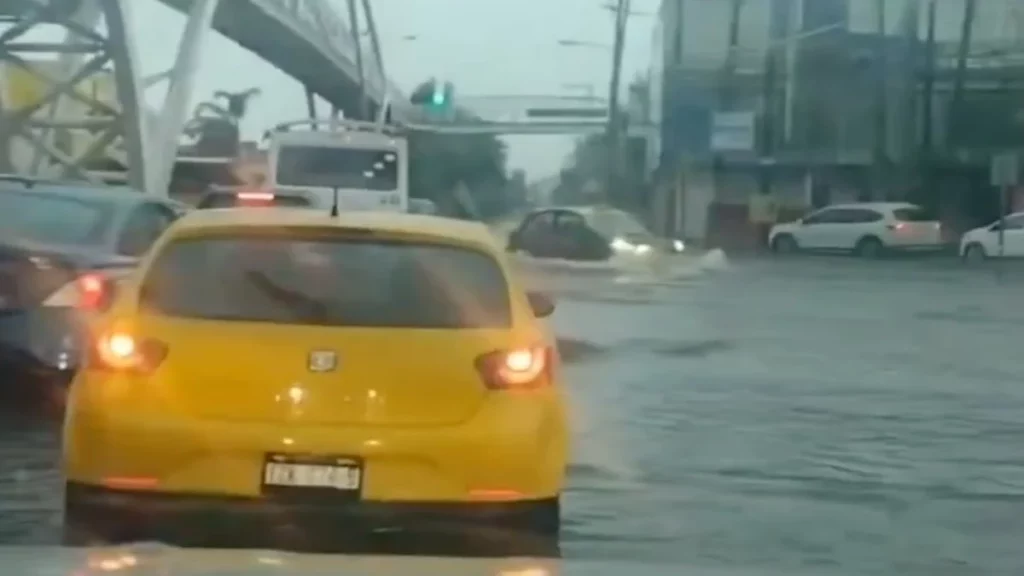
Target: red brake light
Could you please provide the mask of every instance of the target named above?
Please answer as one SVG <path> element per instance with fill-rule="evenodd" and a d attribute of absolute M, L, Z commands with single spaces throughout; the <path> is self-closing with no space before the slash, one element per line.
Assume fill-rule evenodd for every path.
<path fill-rule="evenodd" d="M 509 350 L 496 351 L 479 357 L 476 364 L 486 386 L 491 389 L 500 390 L 511 390 L 536 388 L 549 384 L 553 358 L 550 347 L 531 347 Z"/>
<path fill-rule="evenodd" d="M 113 330 L 102 334 L 95 340 L 87 367 L 92 369 L 116 371 L 128 371 L 144 373 L 150 372 L 159 366 L 167 355 L 167 347 L 163 343 L 150 339 L 139 339 L 129 332 L 120 330 Z"/>
<path fill-rule="evenodd" d="M 238 192 L 236 195 L 236 201 L 239 206 L 244 207 L 263 207 L 272 205 L 275 199 L 275 194 L 271 192 L 265 192 L 252 191 L 248 192 Z"/>
<path fill-rule="evenodd" d="M 240 201 L 273 201 L 275 197 L 274 193 L 260 192 L 240 192 L 236 194 L 236 198 Z"/>
<path fill-rule="evenodd" d="M 103 308 L 108 302 L 109 288 L 108 280 L 102 274 L 90 273 L 79 277 L 76 282 L 78 290 L 78 300 L 77 304 L 78 308 L 88 310 L 94 310 Z"/>

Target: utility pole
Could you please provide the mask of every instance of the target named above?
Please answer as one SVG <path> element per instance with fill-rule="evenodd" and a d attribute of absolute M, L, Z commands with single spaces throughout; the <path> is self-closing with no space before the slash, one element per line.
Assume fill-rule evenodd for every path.
<path fill-rule="evenodd" d="M 619 138 L 620 134 L 619 91 L 620 91 L 621 68 L 626 29 L 630 8 L 630 0 L 617 0 L 614 27 L 614 38 L 612 54 L 612 65 L 609 92 L 609 99 L 608 122 L 606 136 L 606 145 L 608 156 L 608 170 L 605 194 L 605 202 L 611 202 L 613 194 L 619 192 L 621 159 Z"/>
<path fill-rule="evenodd" d="M 876 51 L 877 76 L 875 89 L 874 146 L 873 163 L 874 175 L 872 188 L 870 192 L 872 200 L 882 199 L 878 196 L 886 184 L 888 158 L 888 92 L 889 78 L 887 44 L 887 26 L 885 10 L 886 0 L 876 0 L 876 23 L 878 39 L 878 47 Z"/>
<path fill-rule="evenodd" d="M 360 120 L 366 120 L 368 115 L 368 98 L 364 62 L 363 63 L 362 45 L 360 38 L 358 12 L 356 0 L 347 0 L 348 13 L 350 22 L 351 34 L 356 45 L 355 55 L 356 59 L 357 73 L 359 77 L 359 103 L 357 108 Z"/>
<path fill-rule="evenodd" d="M 765 51 L 762 91 L 762 107 L 761 134 L 759 140 L 759 191 L 763 196 L 772 193 L 773 179 L 773 168 L 775 148 L 775 133 L 777 109 L 776 97 L 777 91 L 778 59 L 776 46 L 772 45 Z"/>
<path fill-rule="evenodd" d="M 740 22 L 744 0 L 732 0 L 728 39 L 728 46 L 722 80 L 720 86 L 720 95 L 719 110 L 724 111 L 731 111 L 734 106 L 735 92 L 735 74 L 737 65 L 736 61 L 738 53 L 740 30 Z"/>
<path fill-rule="evenodd" d="M 922 189 L 931 195 L 934 190 L 934 101 L 936 66 L 936 46 L 937 0 L 928 0 L 927 23 L 922 94 L 922 112 L 923 122 L 921 144 Z"/>
<path fill-rule="evenodd" d="M 949 109 L 947 142 L 950 147 L 955 147 L 959 142 L 962 132 L 962 111 L 967 72 L 967 62 L 972 45 L 974 24 L 977 7 L 977 0 L 966 0 L 961 28 L 961 38 L 958 49 L 956 75 L 954 81 L 952 100 Z"/>

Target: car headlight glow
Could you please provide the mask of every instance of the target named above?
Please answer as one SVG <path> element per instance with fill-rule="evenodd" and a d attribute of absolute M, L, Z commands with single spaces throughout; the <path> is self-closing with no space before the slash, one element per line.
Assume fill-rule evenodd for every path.
<path fill-rule="evenodd" d="M 683 252 L 685 249 L 685 245 L 683 241 L 678 239 L 674 239 L 672 245 L 674 252 Z"/>
<path fill-rule="evenodd" d="M 652 246 L 648 244 L 634 244 L 622 238 L 617 237 L 611 241 L 610 245 L 613 250 L 619 253 L 624 253 L 638 255 L 644 255 L 650 253 L 652 250 Z"/>
<path fill-rule="evenodd" d="M 621 238 L 614 238 L 610 244 L 612 249 L 618 251 L 625 251 L 627 252 L 635 250 L 635 246 L 631 243 Z"/>

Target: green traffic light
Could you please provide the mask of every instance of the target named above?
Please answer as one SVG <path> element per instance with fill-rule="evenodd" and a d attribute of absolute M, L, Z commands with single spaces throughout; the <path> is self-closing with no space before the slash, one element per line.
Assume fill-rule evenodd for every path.
<path fill-rule="evenodd" d="M 436 88 L 432 95 L 432 104 L 435 106 L 442 106 L 446 103 L 446 98 L 444 92 Z"/>

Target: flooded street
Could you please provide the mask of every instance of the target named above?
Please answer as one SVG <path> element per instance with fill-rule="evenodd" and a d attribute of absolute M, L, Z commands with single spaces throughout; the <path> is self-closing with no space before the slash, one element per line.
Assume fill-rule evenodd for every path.
<path fill-rule="evenodd" d="M 562 337 L 588 342 L 585 356 L 568 369 L 577 421 L 577 459 L 567 500 L 565 556 L 644 559 L 699 566 L 740 567 L 752 570 L 807 568 L 845 574 L 986 574 L 1019 572 L 1024 563 L 1019 544 L 1024 534 L 1024 388 L 1019 275 L 999 285 L 989 273 L 911 262 L 866 263 L 827 259 L 737 264 L 732 271 L 670 289 L 655 290 L 653 304 L 592 303 L 579 296 L 563 301 L 554 321 Z"/>
<path fill-rule="evenodd" d="M 801 569 L 824 574 L 1019 574 L 1024 566 L 1020 543 L 1024 538 L 1024 330 L 1024 274 L 1012 274 L 999 283 L 990 272 L 919 262 L 864 262 L 848 259 L 736 262 L 728 271 L 675 281 L 623 283 L 599 274 L 566 275 L 558 281 L 559 307 L 552 321 L 562 340 L 576 432 L 575 457 L 565 502 L 564 557 L 582 559 L 622 559 L 744 570 L 751 574 Z M 4 543 L 55 543 L 60 510 L 57 431 L 7 429 L 0 437 L 5 465 L 0 474 L 0 540 Z"/>

